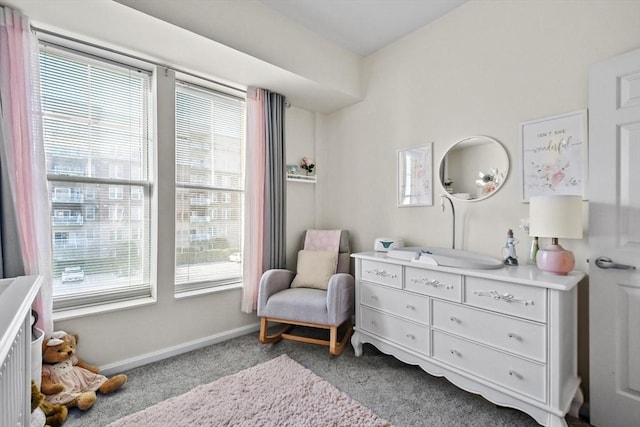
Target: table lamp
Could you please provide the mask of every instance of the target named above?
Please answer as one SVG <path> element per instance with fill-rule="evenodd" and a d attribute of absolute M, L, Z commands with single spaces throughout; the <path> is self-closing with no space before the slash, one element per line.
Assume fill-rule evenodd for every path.
<path fill-rule="evenodd" d="M 575 259 L 572 252 L 565 250 L 558 242 L 559 238 L 581 239 L 583 235 L 582 206 L 582 196 L 551 195 L 549 196 L 530 196 L 529 219 L 529 236 L 545 237 L 553 239 L 551 245 L 538 251 L 536 259 L 537 267 L 541 270 L 560 275 L 566 275 L 574 269 Z"/>

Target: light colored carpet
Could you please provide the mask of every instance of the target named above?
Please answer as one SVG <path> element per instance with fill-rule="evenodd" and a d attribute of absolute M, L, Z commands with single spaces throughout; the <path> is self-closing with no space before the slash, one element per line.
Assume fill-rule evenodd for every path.
<path fill-rule="evenodd" d="M 540 427 L 532 418 L 519 410 L 497 406 L 478 396 L 460 389 L 441 377 L 432 376 L 415 366 L 406 364 L 366 343 L 361 357 L 355 357 L 352 346 L 348 346 L 340 357 L 331 357 L 327 347 L 285 340 L 275 344 L 260 344 L 256 332 L 123 372 L 129 376 L 127 384 L 115 393 L 108 395 L 99 395 L 96 403 L 88 412 L 72 408 L 63 427 L 103 427 L 129 414 L 135 413 L 165 400 L 185 393 L 198 386 L 247 369 L 285 354 L 398 427 Z M 585 422 L 567 416 L 570 427 L 591 427 Z M 301 333 L 311 333 L 307 328 L 300 328 Z M 319 334 L 317 338 L 328 338 Z"/>
<path fill-rule="evenodd" d="M 389 423 L 311 371 L 284 354 L 269 361 L 222 378 L 211 383 L 199 386 L 184 394 L 164 401 L 112 423 L 108 427 L 185 426 L 312 426 L 320 425 L 339 426 L 391 426 Z"/>

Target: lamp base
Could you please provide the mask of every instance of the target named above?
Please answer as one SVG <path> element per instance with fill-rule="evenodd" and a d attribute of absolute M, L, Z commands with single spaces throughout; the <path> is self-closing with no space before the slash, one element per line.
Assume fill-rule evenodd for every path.
<path fill-rule="evenodd" d="M 554 244 L 556 245 L 551 245 L 543 249 L 539 249 L 536 258 L 537 267 L 541 270 L 558 275 L 566 275 L 574 269 L 575 263 L 575 259 L 573 253 L 564 249 L 560 244 Z"/>

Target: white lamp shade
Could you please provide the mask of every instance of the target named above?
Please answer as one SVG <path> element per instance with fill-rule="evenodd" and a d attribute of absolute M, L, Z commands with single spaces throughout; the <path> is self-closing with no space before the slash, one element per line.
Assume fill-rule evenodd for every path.
<path fill-rule="evenodd" d="M 551 196 L 534 196 L 530 197 L 529 217 L 529 235 L 540 237 L 581 239 L 583 235 L 582 204 L 582 196 L 556 195 Z"/>

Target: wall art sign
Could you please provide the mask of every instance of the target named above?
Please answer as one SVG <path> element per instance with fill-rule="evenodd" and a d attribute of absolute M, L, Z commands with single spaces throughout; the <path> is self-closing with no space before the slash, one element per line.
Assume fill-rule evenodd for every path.
<path fill-rule="evenodd" d="M 429 206 L 433 205 L 433 156 L 432 143 L 424 145 L 407 148 L 397 151 L 397 206 L 401 207 L 416 206 Z"/>
<path fill-rule="evenodd" d="M 521 189 L 521 194 L 523 201 L 528 201 L 530 196 L 543 195 L 579 195 L 585 198 L 587 173 L 587 146 L 588 142 L 587 133 L 587 113 L 585 109 L 580 111 L 553 116 L 526 122 L 521 124 L 520 137 Z"/>

